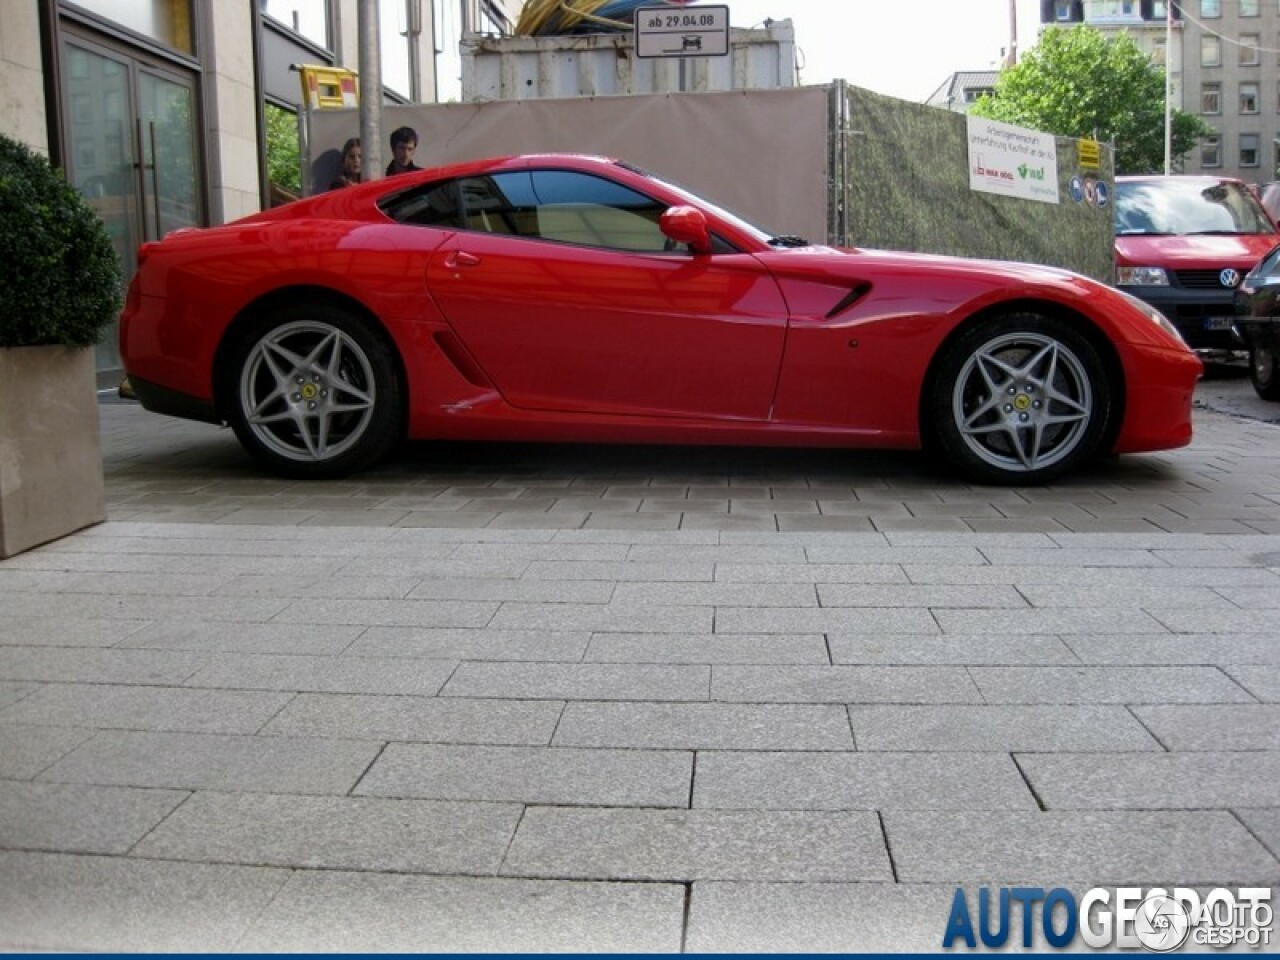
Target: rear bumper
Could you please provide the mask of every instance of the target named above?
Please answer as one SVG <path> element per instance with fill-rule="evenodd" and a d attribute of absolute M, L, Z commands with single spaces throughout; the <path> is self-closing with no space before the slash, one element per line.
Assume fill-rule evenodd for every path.
<path fill-rule="evenodd" d="M 223 423 L 211 401 L 170 389 L 131 375 L 129 379 L 130 387 L 144 408 L 150 411 L 180 418 L 218 424 Z"/>

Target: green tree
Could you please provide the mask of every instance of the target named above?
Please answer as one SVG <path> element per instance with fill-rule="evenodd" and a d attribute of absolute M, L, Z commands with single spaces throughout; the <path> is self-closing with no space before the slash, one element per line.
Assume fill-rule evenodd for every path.
<path fill-rule="evenodd" d="M 1117 173 L 1163 173 L 1165 148 L 1165 75 L 1124 31 L 1110 39 L 1094 28 L 1081 25 L 1068 29 L 1045 29 L 1036 46 L 1016 65 L 1001 72 L 992 95 L 982 97 L 971 110 L 974 114 L 1063 136 L 1114 141 Z M 1172 159 L 1176 165 L 1204 137 L 1214 133 L 1199 117 L 1174 109 L 1172 121 Z"/>
<path fill-rule="evenodd" d="M 273 184 L 296 197 L 301 194 L 300 149 L 296 114 L 268 102 L 265 107 L 268 178 Z"/>

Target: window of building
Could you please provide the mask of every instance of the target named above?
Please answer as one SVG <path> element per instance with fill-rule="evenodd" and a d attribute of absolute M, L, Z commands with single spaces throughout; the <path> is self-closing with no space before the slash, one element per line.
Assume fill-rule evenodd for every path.
<path fill-rule="evenodd" d="M 1094 21 L 1136 19 L 1141 19 L 1140 3 L 1135 0 L 1086 0 L 1085 12 L 1087 21 Z"/>
<path fill-rule="evenodd" d="M 1256 17 L 1260 15 L 1259 4 L 1259 0 L 1239 0 L 1239 13 L 1241 17 Z"/>
<path fill-rule="evenodd" d="M 1073 3 L 1069 0 L 1056 0 L 1054 8 L 1054 12 L 1055 20 L 1059 22 L 1069 22 L 1073 19 L 1072 14 Z"/>
<path fill-rule="evenodd" d="M 1261 44 L 1260 35 L 1256 34 L 1241 34 L 1240 43 L 1238 48 L 1239 64 L 1243 66 L 1256 66 L 1260 64 L 1260 48 Z"/>
<path fill-rule="evenodd" d="M 379 6 L 381 72 L 384 87 L 399 94 L 408 100 L 413 100 L 416 94 L 412 84 L 412 60 L 411 47 L 416 43 L 419 26 L 416 22 L 416 8 L 402 0 L 382 0 Z"/>
<path fill-rule="evenodd" d="M 1206 34 L 1201 36 L 1201 65 L 1205 67 L 1221 66 L 1221 42 L 1219 37 Z"/>
<path fill-rule="evenodd" d="M 1217 18 L 1221 16 L 1221 0 L 1201 0 L 1200 7 L 1200 16 L 1203 18 Z"/>
<path fill-rule="evenodd" d="M 329 7 L 329 0 L 258 0 L 260 9 L 263 13 L 293 32 L 326 50 L 333 49 L 331 41 Z"/>
<path fill-rule="evenodd" d="M 1255 114 L 1259 112 L 1259 85 L 1255 82 L 1240 83 L 1239 90 L 1239 113 L 1244 114 Z"/>
<path fill-rule="evenodd" d="M 1154 42 L 1152 54 L 1152 63 L 1157 66 L 1165 67 L 1167 60 L 1167 56 L 1165 42 L 1162 37 Z"/>
<path fill-rule="evenodd" d="M 1256 133 L 1241 133 L 1239 139 L 1239 166 L 1244 167 L 1260 167 L 1260 135 Z"/>
<path fill-rule="evenodd" d="M 1205 168 L 1213 168 L 1222 166 L 1220 143 L 1220 136 L 1211 136 L 1203 139 L 1201 143 L 1201 166 Z"/>
<path fill-rule="evenodd" d="M 1202 83 L 1202 98 L 1201 113 L 1211 115 L 1221 114 L 1221 86 L 1219 82 Z"/>
<path fill-rule="evenodd" d="M 118 24 L 182 52 L 195 54 L 192 9 L 192 0 L 76 0 L 77 5 L 114 23 Z"/>

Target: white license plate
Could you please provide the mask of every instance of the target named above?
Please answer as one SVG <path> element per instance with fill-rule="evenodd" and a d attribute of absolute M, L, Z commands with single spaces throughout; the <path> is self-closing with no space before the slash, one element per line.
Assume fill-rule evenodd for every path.
<path fill-rule="evenodd" d="M 1227 330 L 1231 329 L 1234 321 L 1234 317 L 1207 317 L 1204 321 L 1204 329 L 1211 331 Z"/>

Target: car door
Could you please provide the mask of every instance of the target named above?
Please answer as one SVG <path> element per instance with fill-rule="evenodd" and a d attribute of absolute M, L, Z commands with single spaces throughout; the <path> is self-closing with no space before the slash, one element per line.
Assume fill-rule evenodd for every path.
<path fill-rule="evenodd" d="M 427 284 L 443 315 L 509 403 L 520 408 L 584 413 L 761 419 L 769 417 L 786 335 L 787 311 L 776 281 L 752 255 L 730 251 L 706 256 L 672 248 L 657 226 L 665 205 L 613 180 L 577 171 L 534 169 L 471 177 L 459 182 L 464 226 L 431 257 Z"/>

